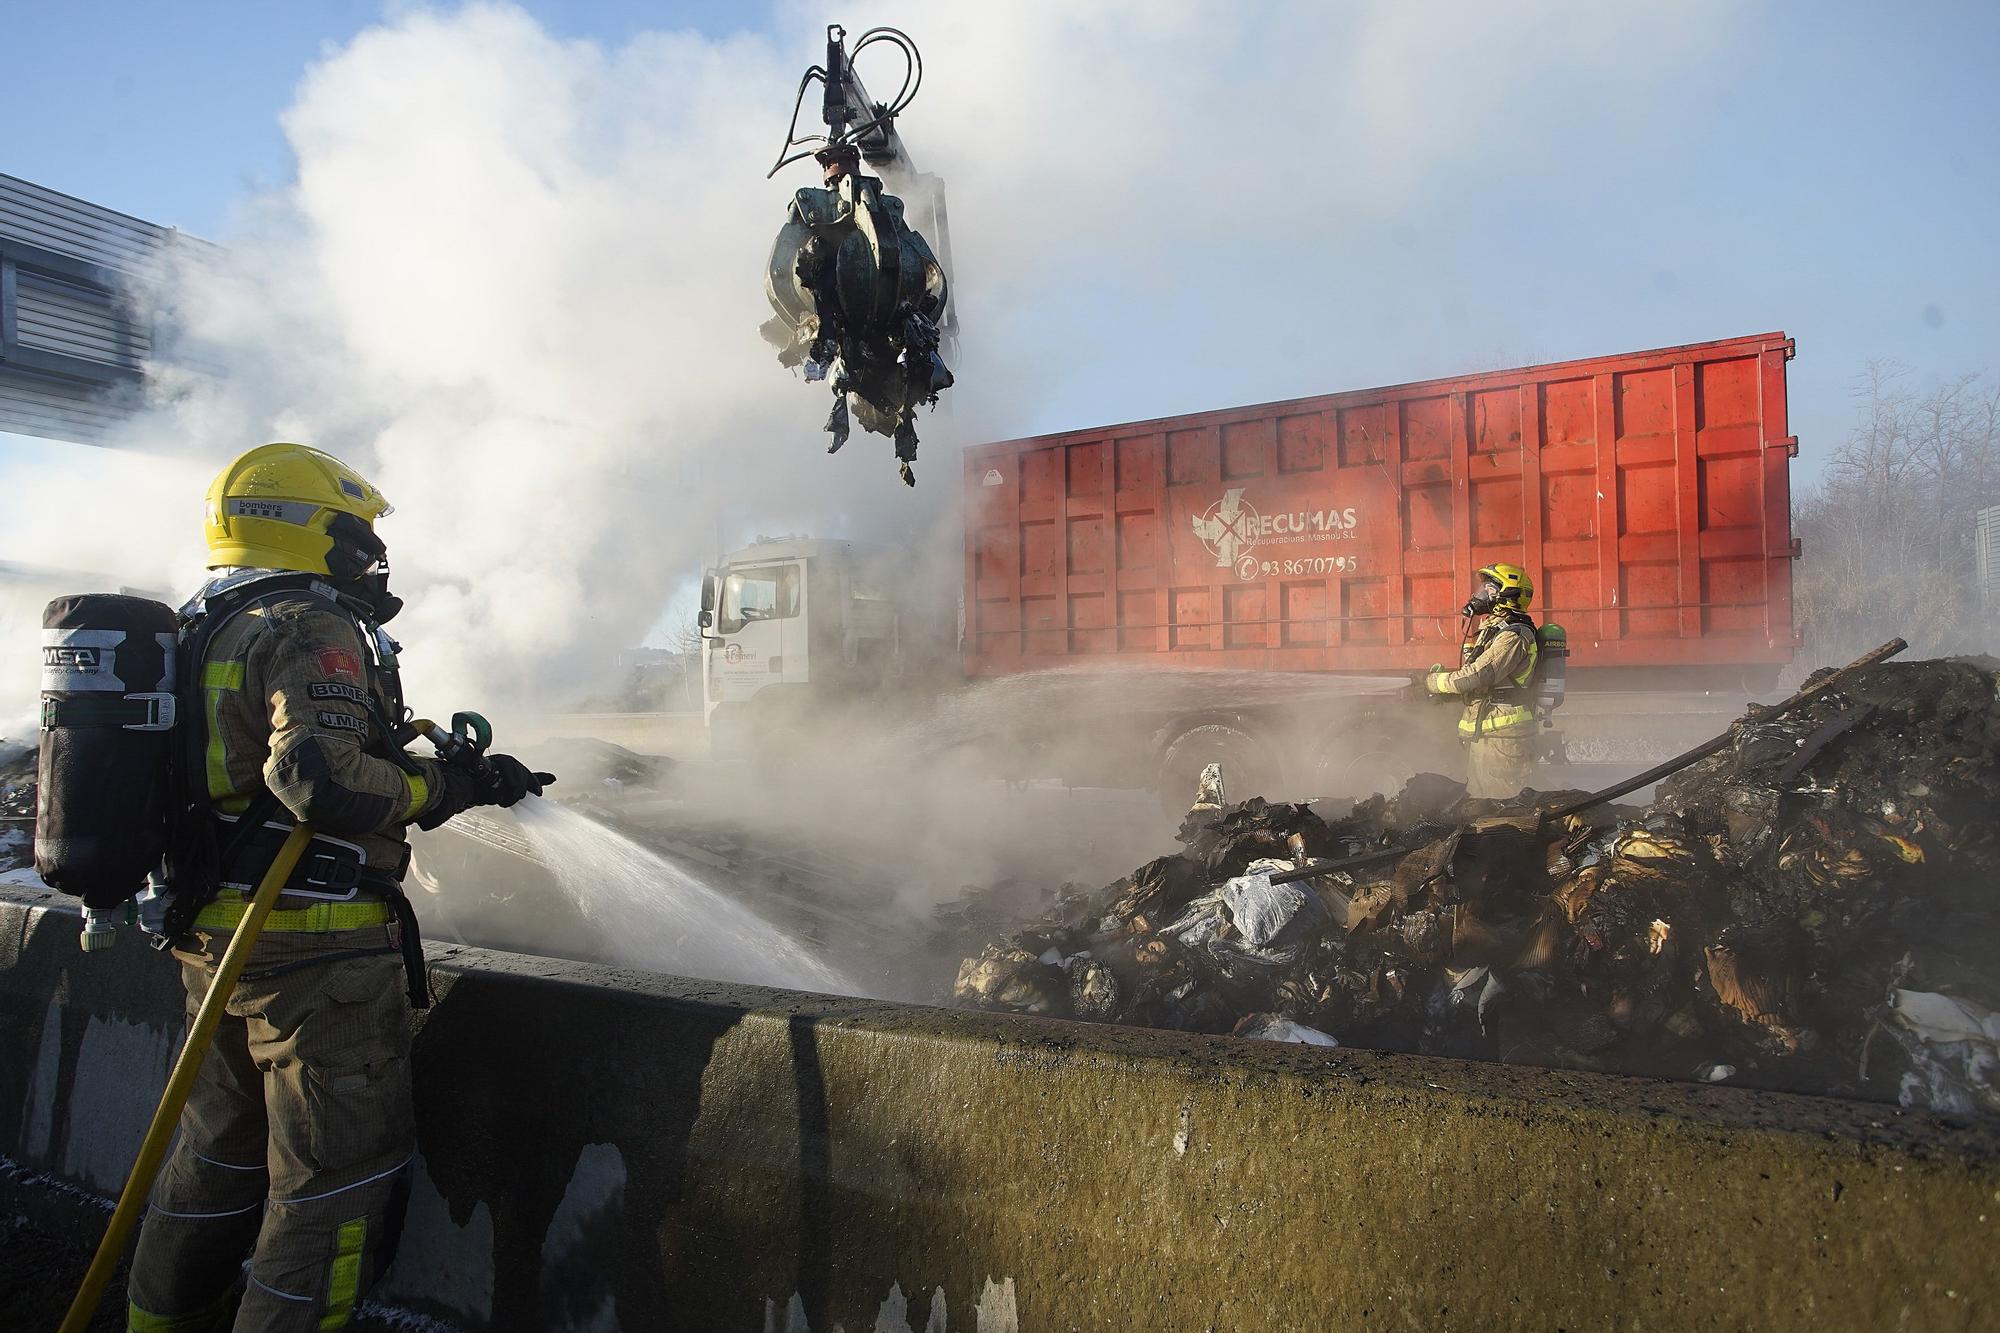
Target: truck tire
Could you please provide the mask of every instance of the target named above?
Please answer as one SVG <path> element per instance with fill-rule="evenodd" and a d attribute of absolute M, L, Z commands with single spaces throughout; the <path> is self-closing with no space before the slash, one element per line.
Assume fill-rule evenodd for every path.
<path fill-rule="evenodd" d="M 1328 798 L 1362 800 L 1377 793 L 1393 796 L 1417 772 L 1436 771 L 1454 775 L 1463 762 L 1457 755 L 1452 718 L 1443 719 L 1452 747 L 1451 751 L 1415 729 L 1430 720 L 1378 716 L 1362 716 L 1328 730 L 1315 748 L 1312 771 L 1314 800 Z"/>
<path fill-rule="evenodd" d="M 1222 763 L 1226 796 L 1232 804 L 1257 796 L 1272 797 L 1282 769 L 1270 747 L 1249 732 L 1227 723 L 1208 723 L 1195 726 L 1179 734 L 1162 749 L 1156 769 L 1155 790 L 1164 814 L 1176 819 L 1185 814 L 1195 796 L 1202 771 L 1209 763 Z"/>

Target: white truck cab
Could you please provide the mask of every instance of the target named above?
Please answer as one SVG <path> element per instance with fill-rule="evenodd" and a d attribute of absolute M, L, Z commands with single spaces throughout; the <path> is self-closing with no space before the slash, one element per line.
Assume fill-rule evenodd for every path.
<path fill-rule="evenodd" d="M 720 757 L 745 756 L 803 712 L 866 696 L 895 683 L 907 668 L 896 564 L 892 554 L 860 543 L 795 536 L 760 540 L 730 555 L 703 577 L 702 598 L 704 712 L 714 752 Z"/>

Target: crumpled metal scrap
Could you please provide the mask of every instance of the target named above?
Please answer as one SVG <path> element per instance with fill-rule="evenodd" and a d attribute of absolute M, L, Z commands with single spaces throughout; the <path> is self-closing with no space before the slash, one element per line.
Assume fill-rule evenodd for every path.
<path fill-rule="evenodd" d="M 828 452 L 837 452 L 850 436 L 849 403 L 864 429 L 893 438 L 902 480 L 911 486 L 918 441 L 913 419 L 918 406 L 935 404 L 954 379 L 940 352 L 947 299 L 947 276 L 927 241 L 905 221 L 903 201 L 885 192 L 880 178 L 864 175 L 838 158 L 829 163 L 829 187 L 799 189 L 773 246 L 766 273 L 766 295 L 775 314 L 759 329 L 787 368 L 802 367 L 807 380 L 830 379 L 835 402 L 824 428 L 834 437 Z"/>

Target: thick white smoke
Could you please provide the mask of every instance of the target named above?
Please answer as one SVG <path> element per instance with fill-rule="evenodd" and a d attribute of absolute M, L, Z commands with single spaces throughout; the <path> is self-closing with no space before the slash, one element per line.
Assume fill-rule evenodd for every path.
<path fill-rule="evenodd" d="M 298 159 L 294 185 L 243 203 L 219 254 L 166 283 L 161 302 L 197 372 L 164 371 L 162 404 L 133 431 L 133 445 L 214 466 L 247 444 L 282 437 L 317 443 L 372 473 L 400 509 L 383 527 L 409 609 L 399 623 L 419 708 L 562 704 L 606 682 L 615 650 L 639 642 L 703 558 L 760 530 L 915 534 L 947 521 L 956 500 L 956 445 L 982 438 L 1445 372 L 1433 290 L 1388 291 L 1379 257 L 1414 219 L 1475 209 L 1480 183 L 1527 169 L 1563 134 L 1615 137 L 1728 26 L 1723 8 L 1654 23 L 1615 6 L 1261 5 L 1052 1 L 988 6 L 779 6 L 776 39 L 650 32 L 616 46 L 556 37 L 511 5 L 402 10 L 309 69 L 283 122 Z M 799 72 L 819 58 L 827 19 L 905 26 L 924 50 L 927 78 L 904 128 L 914 152 L 948 181 L 965 349 L 950 413 L 926 419 L 915 493 L 898 486 L 886 441 L 859 434 L 835 460 L 822 456 L 825 390 L 789 379 L 760 340 L 762 262 L 791 190 L 817 181 L 809 162 L 765 182 Z M 200 505 L 199 485 L 89 498 L 115 541 L 96 566 L 134 585 L 185 587 Z M 901 73 L 887 56 L 861 70 L 885 96 Z M 1146 360 L 1182 367 L 1164 400 Z M 70 507 L 71 489 L 41 482 L 49 511 Z M 1368 313 L 1394 303 L 1401 324 Z"/>

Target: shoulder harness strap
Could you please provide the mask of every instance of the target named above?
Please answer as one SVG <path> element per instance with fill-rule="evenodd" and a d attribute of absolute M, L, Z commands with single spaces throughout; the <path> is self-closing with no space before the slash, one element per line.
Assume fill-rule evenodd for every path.
<path fill-rule="evenodd" d="M 213 802 L 206 779 L 202 667 L 217 635 L 241 613 L 288 592 L 309 591 L 351 616 L 335 588 L 322 578 L 308 573 L 253 570 L 225 577 L 209 584 L 181 607 L 177 663 L 180 716 L 185 719 L 179 746 L 173 747 L 171 785 L 178 826 L 170 841 L 168 869 L 174 895 L 160 940 L 162 948 L 190 928 L 197 913 L 218 895 L 224 872 L 241 853 L 251 833 L 282 812 L 276 796 L 260 786 L 226 844 L 217 842 Z"/>

